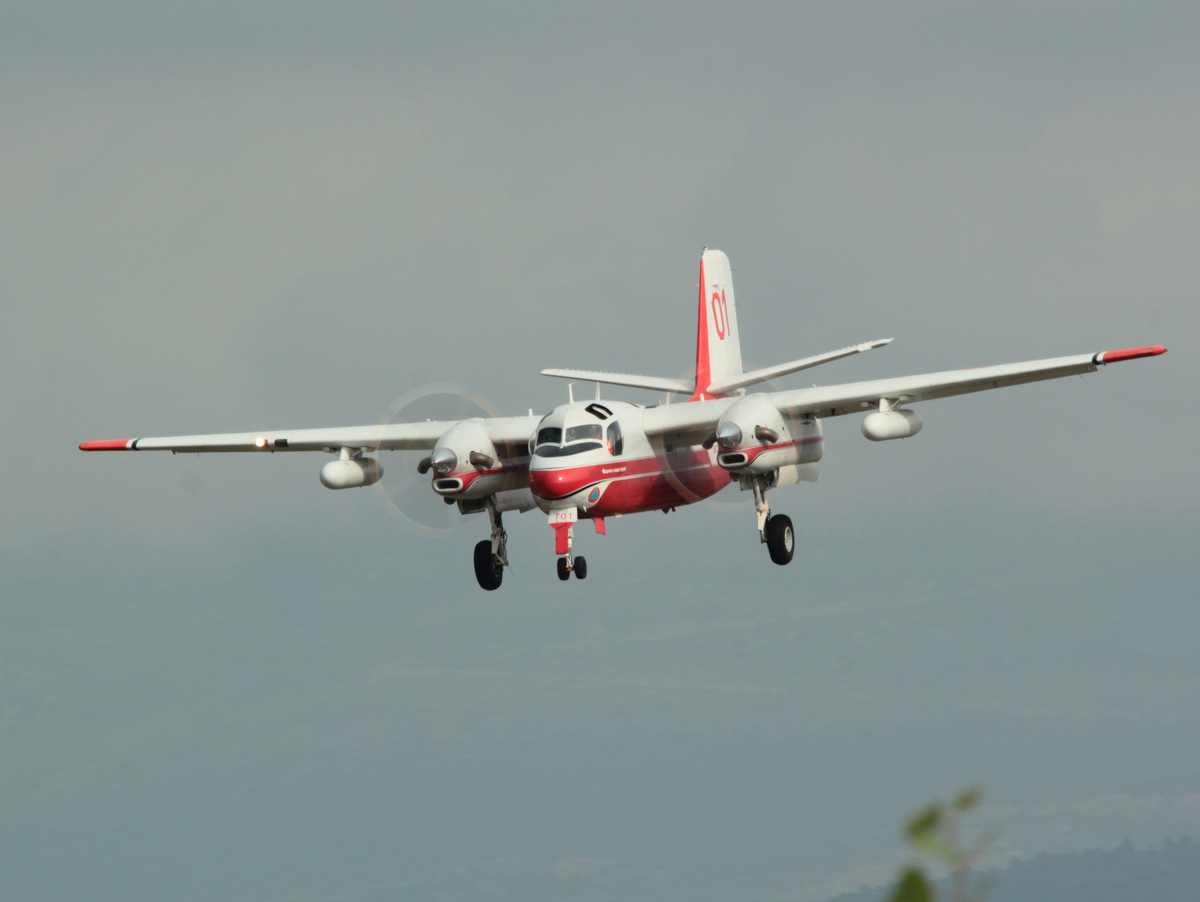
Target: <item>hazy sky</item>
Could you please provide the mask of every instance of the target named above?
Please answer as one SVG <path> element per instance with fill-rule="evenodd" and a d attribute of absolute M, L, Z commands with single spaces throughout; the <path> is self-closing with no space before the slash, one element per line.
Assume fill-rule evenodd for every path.
<path fill-rule="evenodd" d="M 1200 430 L 1190 415 L 1200 323 L 1200 6 L 1183 3 L 895 3 L 488 5 L 133 3 L 0 3 L 0 421 L 8 438 L 0 452 L 0 896 L 25 899 L 815 899 L 887 874 L 899 853 L 896 824 L 929 798 L 981 781 L 1005 856 L 1200 833 L 1200 675 L 1194 527 L 1200 513 Z M 777 569 L 758 545 L 751 502 L 732 493 L 695 508 L 610 522 L 608 537 L 580 536 L 590 578 L 559 584 L 545 518 L 510 516 L 512 570 L 496 594 L 476 588 L 469 557 L 484 521 L 435 537 L 406 529 L 374 490 L 331 493 L 318 484 L 321 456 L 81 455 L 81 439 L 376 422 L 413 389 L 453 381 L 509 414 L 565 401 L 565 384 L 536 375 L 547 365 L 686 375 L 693 353 L 695 279 L 702 245 L 730 254 L 748 369 L 884 336 L 893 346 L 785 381 L 791 387 L 1162 343 L 1171 353 L 1073 379 L 927 404 L 919 438 L 872 446 L 851 417 L 829 422 L 821 480 L 775 496 L 798 525 L 796 561 Z M 410 476 L 411 456 L 383 455 L 389 493 Z"/>

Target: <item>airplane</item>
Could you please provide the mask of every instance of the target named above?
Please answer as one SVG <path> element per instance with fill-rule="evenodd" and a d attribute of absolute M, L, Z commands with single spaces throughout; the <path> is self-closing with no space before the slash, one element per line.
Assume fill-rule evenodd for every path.
<path fill-rule="evenodd" d="M 544 369 L 542 375 L 596 383 L 596 400 L 570 400 L 542 416 L 500 416 L 348 427 L 87 441 L 78 446 L 83 451 L 141 451 L 266 453 L 316 451 L 337 455 L 320 469 L 320 483 L 333 490 L 374 485 L 384 473 L 373 453 L 416 449 L 429 452 L 416 466 L 419 474 L 430 474 L 431 490 L 465 514 L 486 513 L 492 534 L 474 546 L 474 572 L 481 589 L 497 590 L 509 565 L 503 512 L 540 509 L 553 527 L 558 578 L 587 577 L 587 559 L 573 555 L 575 526 L 590 519 L 597 534 L 606 534 L 606 518 L 654 510 L 667 511 L 708 498 L 733 484 L 752 495 L 759 538 L 775 564 L 786 565 L 794 556 L 795 538 L 791 518 L 772 511 L 766 495 L 772 489 L 817 479 L 816 465 L 823 455 L 823 419 L 864 412 L 862 436 L 876 442 L 910 438 L 921 430 L 924 420 L 908 405 L 956 395 L 1093 372 L 1107 364 L 1164 354 L 1164 346 L 1150 346 L 837 385 L 747 393 L 750 387 L 889 344 L 892 338 L 875 340 L 744 373 L 730 263 L 723 251 L 703 248 L 700 267 L 695 375 L 685 380 L 577 369 Z M 601 383 L 666 393 L 666 403 L 649 406 L 599 398 Z M 682 403 L 668 403 L 672 394 L 686 398 Z"/>

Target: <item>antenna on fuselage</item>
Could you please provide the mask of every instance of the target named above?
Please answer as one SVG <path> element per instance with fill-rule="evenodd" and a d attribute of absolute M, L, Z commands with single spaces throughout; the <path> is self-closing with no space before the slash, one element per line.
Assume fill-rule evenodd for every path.
<path fill-rule="evenodd" d="M 567 388 L 568 386 L 568 391 L 569 403 L 574 404 L 573 388 L 574 382 L 569 382 Z"/>
<path fill-rule="evenodd" d="M 596 402 L 601 400 L 601 382 L 596 382 L 595 398 Z"/>

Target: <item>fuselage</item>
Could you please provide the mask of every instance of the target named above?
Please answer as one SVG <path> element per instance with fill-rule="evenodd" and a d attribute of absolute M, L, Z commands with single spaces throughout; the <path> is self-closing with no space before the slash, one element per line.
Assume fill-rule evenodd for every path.
<path fill-rule="evenodd" d="M 672 447 L 648 440 L 642 422 L 644 407 L 613 400 L 569 403 L 556 408 L 543 418 L 530 442 L 529 485 L 538 507 L 547 512 L 576 507 L 581 516 L 600 517 L 658 509 L 666 510 L 708 498 L 731 484 L 730 473 L 717 463 L 717 447 Z"/>

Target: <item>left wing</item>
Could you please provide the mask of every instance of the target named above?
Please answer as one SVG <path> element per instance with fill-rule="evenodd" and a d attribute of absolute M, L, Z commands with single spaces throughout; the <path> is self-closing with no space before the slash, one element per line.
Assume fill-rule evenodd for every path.
<path fill-rule="evenodd" d="M 369 451 L 380 450 L 432 450 L 442 435 L 461 421 L 425 421 L 416 423 L 380 424 L 354 427 L 268 431 L 91 441 L 80 443 L 80 450 L 91 451 L 134 450 L 165 450 L 181 453 L 310 451 L 337 450 L 344 447 Z M 487 435 L 497 447 L 524 448 L 538 421 L 536 416 L 516 417 L 499 417 L 481 420 Z"/>
<path fill-rule="evenodd" d="M 1158 355 L 1167 351 L 1162 345 L 967 369 L 771 393 L 766 397 L 779 409 L 796 415 L 811 414 L 821 417 L 830 417 L 865 411 L 878 405 L 882 399 L 904 404 L 1064 377 L 1096 372 L 1099 366 L 1120 361 Z"/>
<path fill-rule="evenodd" d="M 993 366 L 768 393 L 764 396 L 775 408 L 796 417 L 807 415 L 826 417 L 870 411 L 883 399 L 904 404 L 1033 382 L 1095 372 L 1099 366 L 1121 361 L 1159 355 L 1167 350 L 1162 346 L 1150 346 Z M 647 408 L 643 417 L 647 434 L 680 443 L 699 444 L 709 437 L 724 413 L 740 399 L 735 396 L 713 400 Z"/>

